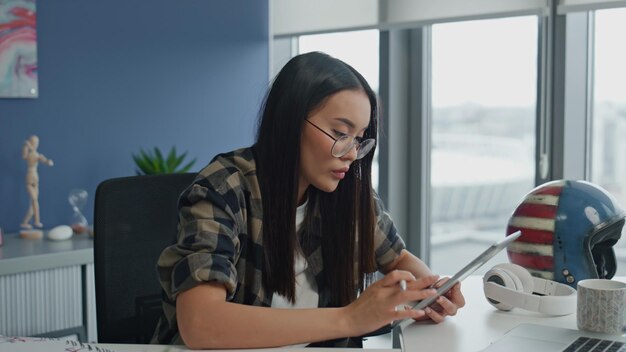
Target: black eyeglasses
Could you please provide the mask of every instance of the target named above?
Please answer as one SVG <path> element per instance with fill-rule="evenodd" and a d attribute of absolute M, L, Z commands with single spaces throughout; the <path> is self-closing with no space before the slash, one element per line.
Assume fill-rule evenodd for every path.
<path fill-rule="evenodd" d="M 333 136 L 325 131 L 324 130 L 307 119 L 304 120 L 335 141 L 332 147 L 331 152 L 332 156 L 339 158 L 347 154 L 353 147 L 356 148 L 357 153 L 356 160 L 361 159 L 371 151 L 375 144 L 375 139 L 371 138 L 366 139 L 359 142 L 359 137 L 343 134 L 338 138 L 333 137 Z"/>

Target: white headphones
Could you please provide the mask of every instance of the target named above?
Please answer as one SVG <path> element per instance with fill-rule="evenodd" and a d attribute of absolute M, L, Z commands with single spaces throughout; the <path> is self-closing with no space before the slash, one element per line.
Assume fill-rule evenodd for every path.
<path fill-rule="evenodd" d="M 567 285 L 545 279 L 534 277 L 523 267 L 516 264 L 504 263 L 495 266 L 486 273 L 483 278 L 485 296 L 491 305 L 501 310 L 508 311 L 515 307 L 517 307 L 550 315 L 567 315 L 576 311 L 576 303 L 577 297 L 575 289 Z"/>

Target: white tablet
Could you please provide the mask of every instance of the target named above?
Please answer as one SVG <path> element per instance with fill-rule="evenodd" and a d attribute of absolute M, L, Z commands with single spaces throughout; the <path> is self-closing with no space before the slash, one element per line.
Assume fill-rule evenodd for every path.
<path fill-rule="evenodd" d="M 499 252 L 506 247 L 521 235 L 521 231 L 517 231 L 494 243 L 458 272 L 441 286 L 437 290 L 436 294 L 423 300 L 416 302 L 412 308 L 420 310 L 425 308 L 435 302 L 438 297 L 444 294 L 449 290 L 457 283 L 469 276 Z M 392 328 L 398 325 L 402 320 L 398 320 L 391 324 Z"/>

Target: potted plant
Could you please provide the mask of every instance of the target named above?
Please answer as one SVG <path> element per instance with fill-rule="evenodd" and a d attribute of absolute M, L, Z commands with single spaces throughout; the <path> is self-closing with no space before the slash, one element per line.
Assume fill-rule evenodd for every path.
<path fill-rule="evenodd" d="M 151 150 L 145 151 L 141 148 L 139 153 L 131 155 L 137 167 L 136 171 L 137 175 L 167 174 L 168 173 L 184 173 L 190 170 L 196 160 L 195 158 L 182 166 L 187 155 L 187 151 L 179 155 L 178 156 L 175 147 L 172 147 L 165 158 L 163 154 L 158 147 L 155 147 Z"/>

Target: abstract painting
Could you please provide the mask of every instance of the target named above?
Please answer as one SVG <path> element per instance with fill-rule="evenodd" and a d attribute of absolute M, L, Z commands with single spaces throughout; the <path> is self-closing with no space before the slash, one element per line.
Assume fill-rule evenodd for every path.
<path fill-rule="evenodd" d="M 35 0 L 0 0 L 0 98 L 34 98 L 38 96 L 37 57 L 36 9 Z"/>

